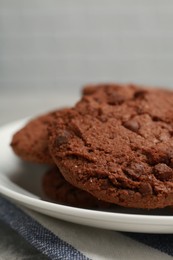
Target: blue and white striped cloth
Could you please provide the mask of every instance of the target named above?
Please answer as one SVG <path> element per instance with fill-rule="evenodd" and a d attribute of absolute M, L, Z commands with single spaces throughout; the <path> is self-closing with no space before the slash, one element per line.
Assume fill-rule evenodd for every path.
<path fill-rule="evenodd" d="M 83 226 L 66 222 L 40 214 L 20 206 L 15 205 L 11 202 L 0 196 L 0 220 L 2 220 L 39 251 L 51 259 L 64 259 L 69 260 L 74 259 L 78 260 L 93 259 L 99 260 L 102 259 L 143 259 L 148 260 L 172 259 L 173 255 L 173 234 L 159 234 L 125 233 L 105 230 Z"/>

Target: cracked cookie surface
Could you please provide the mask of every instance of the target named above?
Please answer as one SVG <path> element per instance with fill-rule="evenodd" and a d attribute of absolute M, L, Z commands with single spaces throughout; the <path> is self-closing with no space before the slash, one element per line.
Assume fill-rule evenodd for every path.
<path fill-rule="evenodd" d="M 112 203 L 127 207 L 144 208 L 152 209 L 165 207 L 173 204 L 173 92 L 166 90 L 142 87 L 134 85 L 103 84 L 96 86 L 83 88 L 84 96 L 76 105 L 75 108 L 70 110 L 64 118 L 60 117 L 54 121 L 52 125 L 49 129 L 49 138 L 50 152 L 56 164 L 67 181 L 79 188 L 85 190 L 99 199 Z"/>

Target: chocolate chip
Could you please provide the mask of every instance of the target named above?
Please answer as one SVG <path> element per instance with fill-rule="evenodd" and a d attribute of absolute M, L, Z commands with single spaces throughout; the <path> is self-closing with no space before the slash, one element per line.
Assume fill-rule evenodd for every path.
<path fill-rule="evenodd" d="M 132 120 L 127 121 L 123 124 L 124 126 L 125 127 L 130 130 L 134 132 L 137 132 L 139 129 L 139 124 L 136 120 L 130 119 Z"/>
<path fill-rule="evenodd" d="M 155 116 L 152 116 L 152 120 L 156 122 L 159 122 L 160 121 L 159 117 Z"/>
<path fill-rule="evenodd" d="M 108 97 L 108 104 L 111 105 L 119 105 L 123 103 L 125 99 L 124 96 L 121 95 L 117 93 L 111 93 Z"/>
<path fill-rule="evenodd" d="M 143 99 L 147 93 L 147 91 L 143 90 L 139 90 L 141 91 L 137 91 L 134 93 L 134 97 L 135 99 L 138 98 Z"/>
<path fill-rule="evenodd" d="M 158 149 L 154 148 L 152 148 L 148 149 L 148 150 L 144 152 L 147 157 L 147 160 L 150 165 L 155 165 L 160 163 L 164 163 L 168 164 L 169 163 L 169 159 L 167 153 L 164 151 L 157 148 Z"/>
<path fill-rule="evenodd" d="M 124 172 L 129 175 L 133 178 L 135 179 L 139 179 L 139 177 L 145 173 L 145 171 L 144 166 L 140 163 L 134 163 L 128 167 L 127 168 Z"/>
<path fill-rule="evenodd" d="M 119 196 L 119 200 L 122 201 L 120 202 L 127 201 L 127 198 L 129 195 L 128 191 L 124 190 L 122 190 Z"/>
<path fill-rule="evenodd" d="M 83 95 L 92 95 L 95 91 L 96 93 L 96 90 L 94 86 L 87 86 L 85 87 L 84 87 L 83 91 Z"/>
<path fill-rule="evenodd" d="M 173 170 L 165 164 L 164 163 L 160 163 L 154 166 L 154 173 L 156 177 L 157 178 L 162 181 L 165 181 L 172 180 L 173 176 Z"/>
<path fill-rule="evenodd" d="M 99 107 L 97 113 L 98 111 L 98 116 L 102 116 L 104 113 L 104 111 L 102 107 Z"/>
<path fill-rule="evenodd" d="M 148 183 L 141 183 L 139 188 L 139 192 L 144 196 L 148 195 L 152 195 L 153 191 L 152 193 L 152 188 L 150 184 Z"/>
<path fill-rule="evenodd" d="M 104 107 L 102 108 L 103 107 L 99 107 L 97 112 L 98 112 L 97 118 L 102 122 L 103 122 L 103 123 L 108 121 L 108 118 L 106 114 L 104 114 L 105 110 L 104 112 Z"/>
<path fill-rule="evenodd" d="M 106 190 L 108 190 L 109 184 L 108 180 L 102 180 L 101 187 L 101 189 Z"/>
<path fill-rule="evenodd" d="M 142 175 L 145 171 L 144 166 L 140 163 L 134 163 L 132 166 L 132 168 L 139 174 L 137 175 Z"/>
<path fill-rule="evenodd" d="M 68 138 L 69 134 L 66 130 L 64 133 L 58 136 L 55 142 L 56 146 L 60 146 L 64 144 L 67 144 L 68 142 Z"/>

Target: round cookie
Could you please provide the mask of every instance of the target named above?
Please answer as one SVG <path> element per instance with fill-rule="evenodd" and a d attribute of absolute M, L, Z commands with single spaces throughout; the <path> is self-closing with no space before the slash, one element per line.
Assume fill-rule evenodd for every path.
<path fill-rule="evenodd" d="M 62 110 L 53 111 L 49 113 L 39 116 L 31 120 L 21 129 L 14 134 L 12 138 L 11 145 L 12 148 L 16 155 L 17 155 L 22 159 L 28 161 L 37 163 L 54 164 L 52 157 L 50 155 L 48 148 L 48 135 L 47 128 L 52 120 L 56 118 L 60 113 L 63 117 L 63 114 L 69 109 L 60 109 Z"/>
<path fill-rule="evenodd" d="M 50 152 L 61 172 L 66 180 L 75 186 L 88 192 L 99 199 L 126 207 L 143 208 L 162 208 L 173 204 L 173 91 L 166 90 L 147 88 L 130 85 L 123 86 L 110 84 L 96 87 L 78 103 L 74 109 L 69 111 L 64 118 L 60 117 L 55 121 L 49 129 L 49 142 Z"/>
<path fill-rule="evenodd" d="M 57 117 L 60 112 L 63 115 L 66 111 L 66 109 L 61 109 L 59 110 L 53 111 L 37 117 L 31 120 L 21 129 L 14 134 L 11 142 L 11 146 L 14 152 L 22 159 L 26 161 L 34 162 L 35 163 L 54 164 L 52 157 L 50 155 L 48 148 L 48 138 L 47 127 L 50 125 L 51 121 Z M 92 86 L 88 86 L 83 88 L 82 94 L 87 96 L 89 93 L 88 89 Z M 97 87 L 98 94 L 96 95 L 100 95 Z M 90 90 L 90 96 L 92 93 Z"/>
<path fill-rule="evenodd" d="M 64 179 L 59 170 L 57 167 L 53 167 L 53 168 L 46 172 L 43 178 L 42 187 L 43 185 L 43 191 L 47 198 L 55 202 L 66 205 L 71 206 L 86 208 L 94 208 L 92 209 L 101 208 L 107 208 L 111 207 L 111 204 L 101 201 L 94 197 L 90 194 L 73 186 Z"/>

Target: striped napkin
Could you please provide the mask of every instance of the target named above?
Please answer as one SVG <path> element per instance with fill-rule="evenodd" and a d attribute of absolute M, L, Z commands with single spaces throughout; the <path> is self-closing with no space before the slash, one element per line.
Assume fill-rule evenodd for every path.
<path fill-rule="evenodd" d="M 17 232 L 22 237 L 27 241 L 41 253 L 43 257 L 38 259 L 64 259 L 69 260 L 74 259 L 78 260 L 93 259 L 127 259 L 150 260 L 173 259 L 173 234 L 153 234 L 131 233 L 125 233 L 99 229 L 75 224 L 52 218 L 30 210 L 22 206 L 16 205 L 3 197 L 0 197 L 0 220 L 4 222 Z"/>

